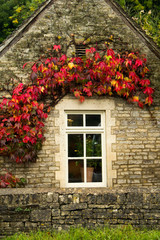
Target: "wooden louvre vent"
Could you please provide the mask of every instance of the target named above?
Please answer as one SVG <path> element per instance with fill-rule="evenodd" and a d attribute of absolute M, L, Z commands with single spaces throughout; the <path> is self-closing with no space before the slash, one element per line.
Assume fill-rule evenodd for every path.
<path fill-rule="evenodd" d="M 76 45 L 76 57 L 82 57 L 86 56 L 86 46 L 82 45 Z"/>

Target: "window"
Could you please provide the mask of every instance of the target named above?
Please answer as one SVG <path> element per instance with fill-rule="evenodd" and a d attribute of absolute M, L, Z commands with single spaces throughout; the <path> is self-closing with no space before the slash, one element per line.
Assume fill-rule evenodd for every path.
<path fill-rule="evenodd" d="M 113 187 L 113 180 L 117 178 L 117 173 L 116 169 L 113 169 L 113 165 L 116 158 L 115 146 L 116 142 L 116 136 L 112 130 L 112 126 L 114 130 L 116 119 L 111 115 L 115 110 L 115 100 L 112 98 L 86 98 L 84 102 L 82 103 L 76 99 L 69 95 L 67 95 L 55 106 L 54 113 L 54 120 L 55 128 L 54 126 L 55 144 L 55 165 L 58 167 L 55 171 L 55 177 L 56 181 L 60 183 L 60 188 L 77 187 Z M 83 150 L 80 148 L 83 155 L 81 156 L 76 155 L 72 156 L 68 156 L 70 151 L 70 155 L 77 152 L 72 150 L 74 149 L 68 150 L 68 142 L 69 135 L 72 135 L 69 140 L 73 142 L 74 134 L 79 134 L 79 140 L 83 145 Z M 91 152 L 93 156 L 89 156 L 89 149 L 86 153 L 86 139 L 92 139 L 94 143 L 94 140 L 96 136 L 101 145 L 101 155 L 95 156 L 97 152 Z M 98 169 L 98 163 L 97 165 L 97 169 L 94 170 L 91 182 L 87 181 L 87 163 L 93 159 L 98 161 L 97 159 L 101 160 L 102 167 Z M 100 137 L 96 135 L 93 139 L 93 134 L 100 134 Z M 72 166 L 73 164 L 74 171 L 72 171 Z M 103 181 L 98 180 L 98 175 L 101 180 Z M 79 178 L 79 182 L 75 180 Z M 83 178 L 83 174 L 84 172 L 84 181 Z M 81 171 L 82 171 L 82 177 L 81 175 Z M 80 170 L 81 167 L 83 170 Z"/>
<path fill-rule="evenodd" d="M 68 187 L 95 186 L 95 187 L 99 186 L 103 186 L 105 181 L 104 176 L 105 176 L 104 145 L 104 130 L 105 132 L 104 125 L 104 112 L 78 112 L 72 111 L 74 112 L 66 112 L 66 130 L 67 152 L 66 150 L 67 156 L 67 183 Z"/>

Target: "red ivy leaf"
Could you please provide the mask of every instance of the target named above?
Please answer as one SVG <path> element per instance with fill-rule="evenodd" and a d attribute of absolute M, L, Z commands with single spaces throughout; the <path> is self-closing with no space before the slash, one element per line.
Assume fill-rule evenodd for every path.
<path fill-rule="evenodd" d="M 28 63 L 28 62 L 23 65 L 23 70 L 25 67 Z"/>
<path fill-rule="evenodd" d="M 144 91 L 145 94 L 151 95 L 154 91 L 151 87 L 146 87 Z"/>
<path fill-rule="evenodd" d="M 74 93 L 75 97 L 79 98 L 80 96 L 80 91 L 74 91 Z"/>
<path fill-rule="evenodd" d="M 37 72 L 37 70 L 36 63 L 31 67 L 33 68 L 31 68 L 33 72 Z"/>
<path fill-rule="evenodd" d="M 22 92 L 23 87 L 23 83 L 21 83 L 14 89 L 13 94 L 17 95 Z"/>
<path fill-rule="evenodd" d="M 24 129 L 27 133 L 30 129 L 31 128 L 27 125 L 26 125 L 24 126 L 23 127 L 23 131 Z"/>
<path fill-rule="evenodd" d="M 61 48 L 61 46 L 59 45 L 54 45 L 53 48 L 53 50 L 59 51 Z"/>
<path fill-rule="evenodd" d="M 139 59 L 137 59 L 135 63 L 136 66 L 142 66 L 143 65 L 143 61 Z"/>
<path fill-rule="evenodd" d="M 84 102 L 85 98 L 84 96 L 80 96 L 80 98 L 79 99 L 81 103 Z"/>

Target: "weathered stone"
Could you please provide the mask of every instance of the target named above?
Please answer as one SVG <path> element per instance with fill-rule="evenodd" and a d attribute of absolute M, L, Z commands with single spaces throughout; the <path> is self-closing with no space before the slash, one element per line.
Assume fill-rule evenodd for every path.
<path fill-rule="evenodd" d="M 58 194 L 50 192 L 47 194 L 47 202 L 57 202 L 58 200 Z"/>
<path fill-rule="evenodd" d="M 52 217 L 55 217 L 60 216 L 60 210 L 58 209 L 53 209 L 52 212 Z"/>
<path fill-rule="evenodd" d="M 68 196 L 66 195 L 61 195 L 60 194 L 59 199 L 60 204 L 67 204 L 68 202 Z"/>
<path fill-rule="evenodd" d="M 30 218 L 32 222 L 37 222 L 35 221 L 40 222 L 50 222 L 51 220 L 51 210 L 47 209 L 45 210 L 33 210 L 31 213 L 31 218 Z"/>
<path fill-rule="evenodd" d="M 86 209 L 87 208 L 87 204 L 85 203 L 77 203 L 73 204 L 75 203 L 71 204 L 63 205 L 61 207 L 62 210 L 71 210 Z"/>

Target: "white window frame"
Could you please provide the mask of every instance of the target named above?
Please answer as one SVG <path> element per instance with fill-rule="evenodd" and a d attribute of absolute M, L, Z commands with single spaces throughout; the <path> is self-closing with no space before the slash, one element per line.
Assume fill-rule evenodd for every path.
<path fill-rule="evenodd" d="M 105 115 L 105 147 L 104 145 L 105 151 L 105 176 L 106 181 L 103 187 L 113 187 L 113 180 L 117 178 L 117 170 L 112 168 L 115 160 L 116 162 L 116 154 L 115 150 L 116 140 L 116 136 L 112 130 L 112 126 L 114 128 L 116 123 L 115 114 L 113 116 L 112 114 L 116 109 L 115 102 L 114 98 L 95 97 L 91 98 L 86 98 L 84 102 L 82 103 L 75 98 L 70 95 L 67 95 L 58 103 L 50 114 L 49 119 L 48 117 L 49 127 L 51 122 L 53 126 L 56 126 L 52 129 L 52 133 L 54 130 L 55 141 L 50 142 L 54 147 L 53 151 L 54 161 L 55 183 L 59 184 L 60 188 L 67 188 L 67 180 L 66 174 L 67 164 L 66 155 L 67 157 L 66 150 L 66 136 L 65 138 L 66 130 L 66 123 L 65 112 L 69 111 L 73 111 L 77 112 L 82 111 L 104 111 Z M 118 127 L 118 121 L 117 124 Z"/>
<path fill-rule="evenodd" d="M 67 165 L 66 172 L 66 182 L 67 187 L 105 187 L 106 185 L 106 168 L 105 139 L 105 112 L 103 111 L 65 111 L 65 123 L 66 147 L 66 167 Z M 102 159 L 102 182 L 86 182 L 86 164 L 86 159 L 93 158 L 93 157 L 87 157 L 86 158 L 85 153 L 84 156 L 79 158 L 79 159 L 83 159 L 84 163 L 84 180 L 85 182 L 79 183 L 69 183 L 68 180 L 68 163 L 69 159 L 72 159 L 72 157 L 68 157 L 68 134 L 78 134 L 76 133 L 80 133 L 84 135 L 89 134 L 101 134 L 101 143 L 102 149 L 101 147 L 102 152 L 102 156 L 100 157 L 94 157 L 95 159 Z M 83 114 L 83 118 L 84 126 L 78 126 L 80 127 L 72 126 L 67 126 L 67 115 L 70 114 Z M 85 126 L 85 118 L 84 120 L 86 113 L 87 115 L 90 114 L 101 115 L 101 126 L 89 126 L 91 127 Z M 86 149 L 84 149 L 84 153 L 86 152 Z M 84 148 L 86 144 L 84 142 Z M 75 159 L 74 156 L 73 159 Z"/>

